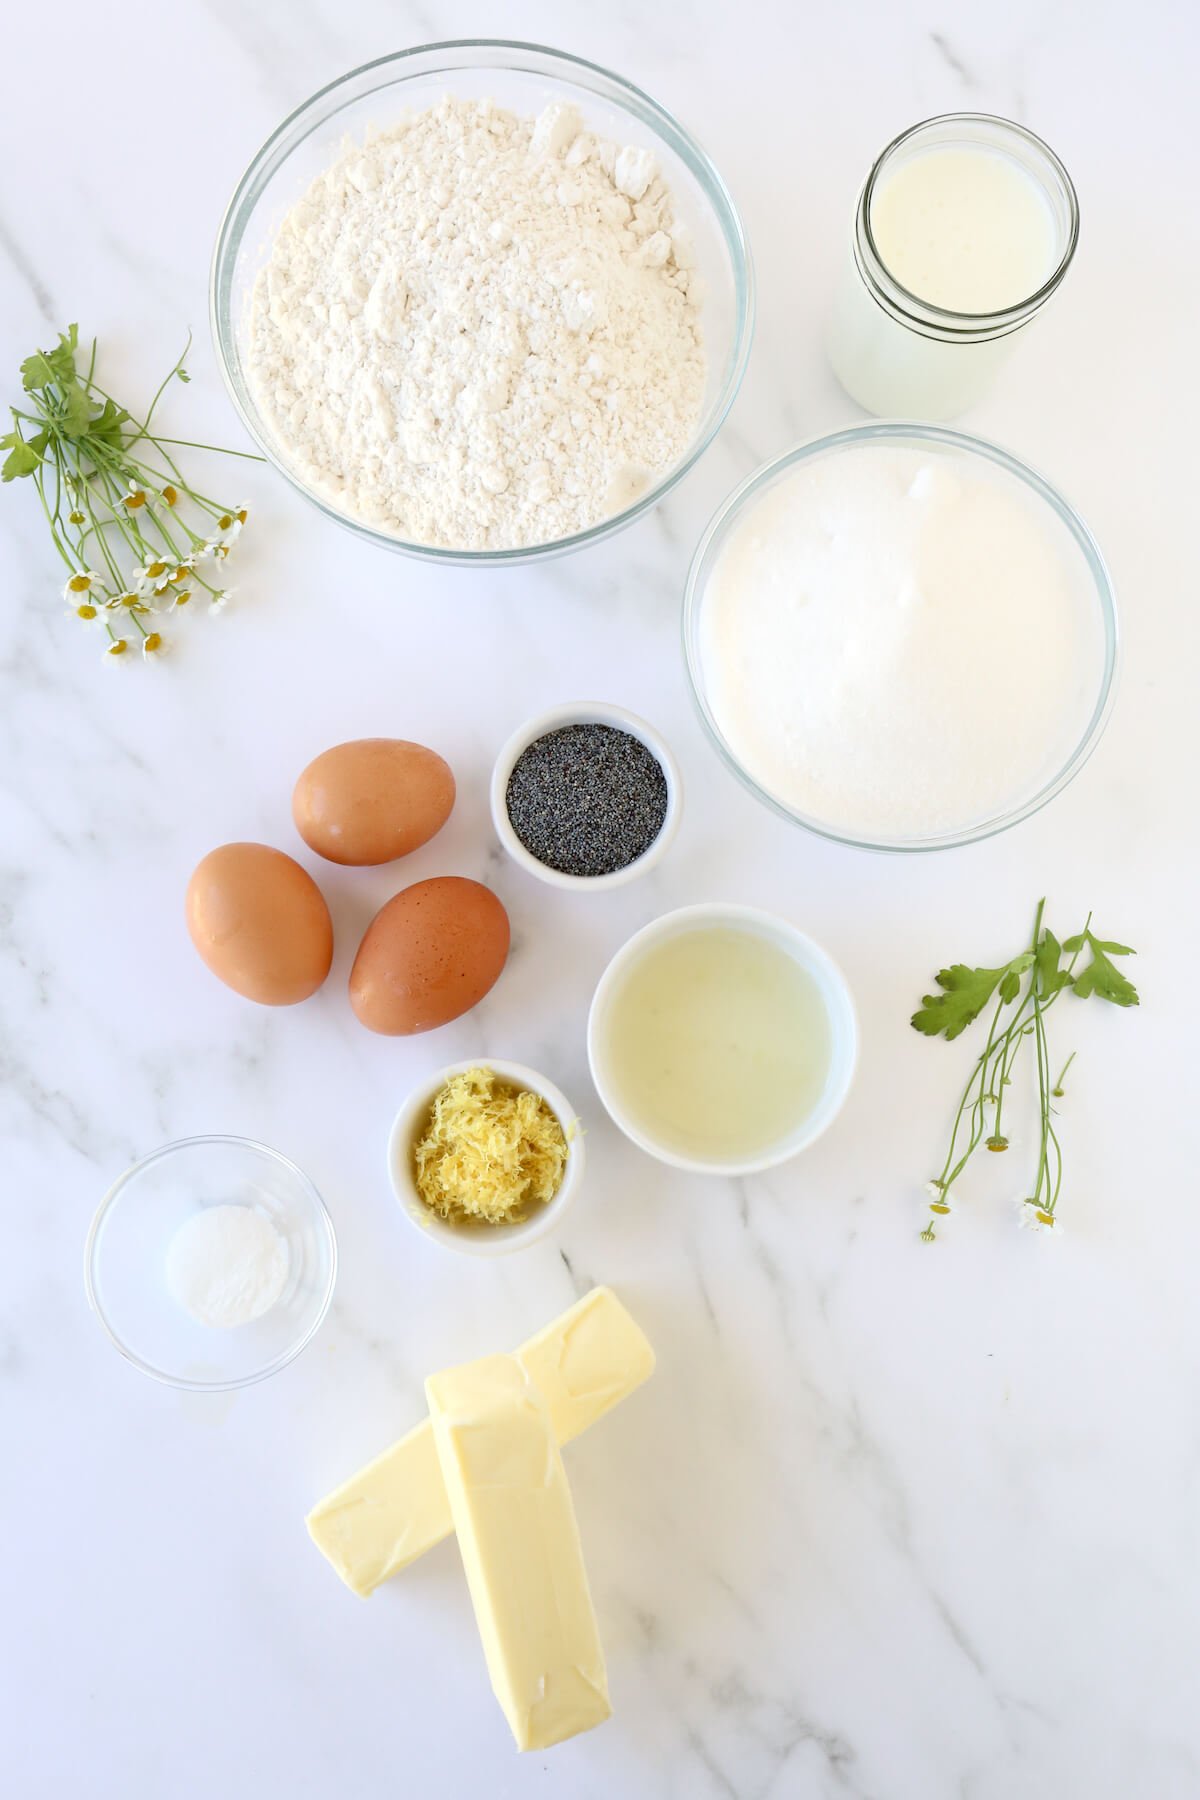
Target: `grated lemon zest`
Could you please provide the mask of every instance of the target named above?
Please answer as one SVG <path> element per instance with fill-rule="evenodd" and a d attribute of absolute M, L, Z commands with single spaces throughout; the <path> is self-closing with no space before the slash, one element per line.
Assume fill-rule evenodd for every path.
<path fill-rule="evenodd" d="M 419 1196 L 432 1211 L 451 1223 L 501 1224 L 518 1222 L 552 1198 L 560 1185 L 568 1154 L 566 1138 L 558 1118 L 540 1094 L 511 1086 L 486 1067 L 476 1067 L 452 1077 L 434 1099 L 426 1125 L 414 1148 L 415 1179 Z"/>

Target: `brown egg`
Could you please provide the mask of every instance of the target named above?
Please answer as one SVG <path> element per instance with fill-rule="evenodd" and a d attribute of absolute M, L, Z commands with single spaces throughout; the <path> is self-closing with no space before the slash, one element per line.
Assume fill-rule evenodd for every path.
<path fill-rule="evenodd" d="M 369 737 L 335 746 L 314 759 L 298 778 L 293 795 L 293 816 L 298 832 L 313 852 L 342 865 L 376 865 L 410 853 L 433 837 L 445 823 L 455 802 L 455 779 L 447 763 L 437 753 L 411 741 Z"/>
<path fill-rule="evenodd" d="M 293 859 L 276 849 L 255 842 L 227 843 L 207 855 L 196 868 L 188 884 L 185 909 L 193 944 L 210 970 L 237 993 L 262 1005 L 292 1005 L 307 998 L 320 987 L 330 970 L 333 950 L 333 932 L 328 906 L 314 881 Z"/>
<path fill-rule="evenodd" d="M 489 889 L 467 878 L 443 877 L 419 882 L 400 892 L 379 911 L 365 933 L 350 974 L 350 998 L 356 1015 L 367 1028 L 385 1035 L 411 1035 L 440 1027 L 470 1010 L 487 994 L 501 973 L 509 950 L 510 926 L 504 907 Z"/>

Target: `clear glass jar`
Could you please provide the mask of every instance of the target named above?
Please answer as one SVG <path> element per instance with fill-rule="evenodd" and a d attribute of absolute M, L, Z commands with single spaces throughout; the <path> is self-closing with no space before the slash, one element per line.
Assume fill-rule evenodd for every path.
<path fill-rule="evenodd" d="M 1069 174 L 1053 151 L 1037 136 L 1009 120 L 986 114 L 947 114 L 917 124 L 892 141 L 876 159 L 859 196 L 853 230 L 827 335 L 827 355 L 833 371 L 852 399 L 876 415 L 944 420 L 957 416 L 983 396 L 1016 339 L 1060 285 L 1074 255 L 1079 229 L 1078 201 Z M 987 150 L 1013 161 L 1037 187 L 1049 211 L 1055 240 L 1051 274 L 1033 294 L 999 311 L 975 314 L 959 313 L 929 303 L 899 284 L 883 262 L 872 229 L 872 205 L 882 178 L 913 159 L 939 147 Z"/>

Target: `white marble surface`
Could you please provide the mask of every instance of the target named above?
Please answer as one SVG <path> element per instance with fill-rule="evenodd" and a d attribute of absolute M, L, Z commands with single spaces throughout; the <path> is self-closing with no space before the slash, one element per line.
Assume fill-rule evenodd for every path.
<path fill-rule="evenodd" d="M 6 391 L 21 357 L 73 318 L 100 336 L 112 386 L 139 397 L 193 326 L 192 386 L 172 400 L 175 425 L 237 441 L 205 335 L 207 257 L 223 204 L 250 154 L 282 114 L 329 77 L 388 48 L 485 29 L 552 42 L 612 65 L 671 105 L 708 145 L 743 208 L 760 272 L 759 336 L 743 394 L 718 445 L 662 512 L 590 554 L 537 573 L 448 574 L 374 552 L 318 519 L 265 470 L 245 480 L 255 520 L 239 558 L 237 610 L 193 622 L 170 665 L 109 676 L 67 618 L 29 489 L 2 492 L 3 1255 L 0 1259 L 0 1725 L 5 1791 L 25 1800 L 517 1795 L 1022 1800 L 1172 1800 L 1200 1792 L 1197 1713 L 1200 1334 L 1193 1080 L 1197 615 L 1193 574 L 1196 246 L 1191 84 L 1200 32 L 1181 4 L 959 4 L 584 6 L 186 0 L 93 7 L 70 1 L 7 18 L 1 287 Z M 822 367 L 817 327 L 855 187 L 874 149 L 915 117 L 964 105 L 1025 119 L 1062 151 L 1083 196 L 1083 244 L 1062 300 L 970 423 L 1043 466 L 1083 508 L 1112 560 L 1127 638 L 1123 690 L 1109 733 L 1082 778 L 1048 812 L 994 843 L 931 859 L 875 860 L 811 840 L 761 812 L 716 764 L 691 713 L 677 650 L 677 608 L 690 548 L 714 503 L 759 459 L 856 415 Z M 363 1604 L 343 1591 L 303 1533 L 304 1509 L 415 1418 L 429 1369 L 514 1342 L 598 1280 L 621 1291 L 660 1351 L 654 1383 L 568 1453 L 616 1703 L 612 1724 L 549 1755 L 517 1759 L 490 1695 L 453 1545 Z M 838 1127 L 794 1166 L 738 1186 L 672 1176 L 630 1149 L 599 1114 L 584 1065 L 584 1006 L 603 961 L 630 930 L 671 904 L 718 895 L 783 909 L 832 949 L 853 981 L 865 1036 L 859 1082 Z M 82 1296 L 81 1247 L 98 1195 L 137 1153 L 205 1129 L 260 1135 L 311 1171 L 334 1213 L 343 1261 L 332 1317 L 308 1354 L 281 1376 L 235 1398 L 191 1399 L 143 1379 L 106 1344 Z M 916 1237 L 951 1094 L 972 1052 L 917 1041 L 906 1017 L 939 961 L 1006 950 L 1044 891 L 1066 929 L 1087 909 L 1139 949 L 1140 1014 L 1079 1013 L 1062 1244 L 1018 1234 L 999 1190 L 959 1217 L 933 1252 Z M 198 855 L 228 837 L 259 837 L 296 850 L 286 807 L 295 771 L 326 743 L 382 731 L 438 744 L 458 770 L 462 800 L 446 833 L 402 870 L 322 872 L 339 928 L 335 977 L 303 1010 L 260 1014 L 211 982 L 185 942 L 181 890 Z M 415 1241 L 384 1184 L 382 1144 L 399 1096 L 434 1062 L 480 1051 L 540 1064 L 576 1096 L 591 1129 L 588 1188 L 558 1238 L 499 1265 L 449 1258 Z M 485 778 L 497 744 L 526 712 L 586 692 L 650 714 L 676 744 L 690 790 L 682 837 L 654 878 L 596 902 L 562 898 L 505 866 L 486 827 Z M 503 983 L 475 1016 L 426 1041 L 372 1039 L 349 1015 L 343 984 L 357 932 L 403 881 L 439 871 L 484 876 L 512 910 L 516 949 Z"/>

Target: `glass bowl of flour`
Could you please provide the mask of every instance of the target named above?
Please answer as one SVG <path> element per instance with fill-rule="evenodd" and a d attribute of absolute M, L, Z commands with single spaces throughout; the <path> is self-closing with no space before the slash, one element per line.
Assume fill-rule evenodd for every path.
<path fill-rule="evenodd" d="M 580 59 L 533 45 L 487 40 L 432 45 L 384 57 L 331 83 L 289 116 L 256 155 L 234 194 L 219 233 L 212 269 L 211 320 L 220 364 L 232 399 L 263 454 L 321 511 L 371 542 L 439 562 L 496 565 L 570 552 L 623 528 L 662 500 L 710 445 L 735 398 L 749 356 L 754 284 L 747 242 L 733 200 L 706 154 L 664 108 L 618 76 Z"/>
<path fill-rule="evenodd" d="M 684 652 L 700 716 L 722 759 L 757 797 L 785 817 L 835 841 L 888 852 L 944 849 L 989 836 L 1023 820 L 1059 794 L 1084 764 L 1105 725 L 1114 698 L 1118 636 L 1113 590 L 1101 553 L 1083 521 L 1043 477 L 995 444 L 938 426 L 881 421 L 850 428 L 799 446 L 758 470 L 734 492 L 712 521 L 693 558 L 684 600 Z"/>
<path fill-rule="evenodd" d="M 289 1364 L 309 1344 L 325 1317 L 333 1294 L 337 1259 L 333 1226 L 317 1189 L 294 1163 L 273 1149 L 248 1139 L 210 1134 L 167 1144 L 128 1168 L 105 1195 L 92 1224 L 85 1253 L 85 1285 L 91 1305 L 114 1346 L 143 1373 L 176 1387 L 201 1391 L 229 1390 L 258 1382 Z"/>

